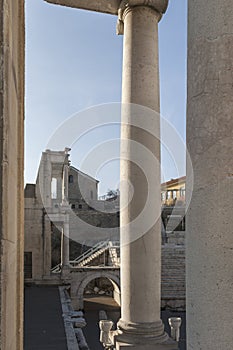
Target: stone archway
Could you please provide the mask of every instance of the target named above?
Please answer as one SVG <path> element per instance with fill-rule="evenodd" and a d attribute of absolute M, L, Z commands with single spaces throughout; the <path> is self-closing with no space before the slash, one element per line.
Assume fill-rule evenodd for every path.
<path fill-rule="evenodd" d="M 120 305 L 120 279 L 117 275 L 110 272 L 100 271 L 96 272 L 92 272 L 86 275 L 79 284 L 72 287 L 73 292 L 72 295 L 72 303 L 74 308 L 77 309 L 83 309 L 84 303 L 83 301 L 84 291 L 87 285 L 92 281 L 99 278 L 107 278 L 112 284 L 114 289 L 113 293 L 113 297 L 116 302 Z"/>

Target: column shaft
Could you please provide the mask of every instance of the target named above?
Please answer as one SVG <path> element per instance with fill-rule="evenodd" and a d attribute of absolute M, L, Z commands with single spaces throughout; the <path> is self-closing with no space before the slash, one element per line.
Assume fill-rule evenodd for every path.
<path fill-rule="evenodd" d="M 129 9 L 124 21 L 124 46 L 123 69 L 123 79 L 122 102 L 139 104 L 153 109 L 159 112 L 159 91 L 158 68 L 158 14 L 153 10 L 147 7 L 137 7 Z M 160 241 L 161 234 L 159 222 L 157 225 L 144 235 L 135 241 L 122 246 L 121 250 L 122 312 L 122 319 L 125 321 L 138 323 L 145 322 L 155 322 L 160 320 Z M 134 197 L 126 209 L 121 211 L 121 226 L 124 226 L 134 219 L 142 210 L 147 198 L 148 185 L 144 172 L 147 173 L 147 169 L 141 169 L 130 161 L 121 159 L 121 180 L 130 181 L 134 188 Z M 133 123 L 134 115 L 129 116 L 122 113 L 122 126 L 121 135 L 122 139 L 129 140 L 129 147 L 125 146 L 128 158 L 132 160 L 134 151 L 130 145 L 132 139 L 142 145 L 148 146 L 149 139 L 155 147 L 151 150 L 159 161 L 160 157 L 160 148 L 158 142 L 156 147 L 153 137 L 143 130 L 141 130 L 134 126 L 127 124 L 128 120 Z M 160 170 L 157 168 L 157 172 L 154 176 L 157 183 L 157 191 L 154 195 L 160 198 Z M 129 201 L 129 193 L 124 189 L 121 193 L 121 197 L 122 203 Z M 121 234 L 126 234 L 128 233 L 121 230 Z M 148 170 L 151 164 L 147 164 Z M 127 121 L 123 120 L 126 115 Z M 156 211 L 156 208 L 149 208 L 153 210 Z M 152 211 L 151 215 L 155 215 Z M 157 126 L 159 129 L 159 122 Z"/>
<path fill-rule="evenodd" d="M 124 37 L 123 60 L 122 100 L 122 103 L 133 103 L 145 106 L 159 112 L 159 80 L 158 57 L 158 22 L 160 15 L 154 10 L 148 7 L 139 6 L 126 10 L 124 22 Z"/>
<path fill-rule="evenodd" d="M 233 342 L 232 321 L 233 306 L 232 287 L 233 236 L 232 232 L 233 222 L 233 203 L 232 199 L 233 187 L 233 140 L 232 136 L 233 126 L 232 110 L 233 110 L 233 12 L 232 0 L 214 1 L 189 0 L 188 66 L 188 98 L 187 121 L 187 145 L 191 156 L 194 175 L 194 188 L 191 194 L 190 176 L 192 169 L 190 165 L 187 170 L 187 195 L 192 197 L 186 220 L 187 226 L 187 251 L 186 255 L 187 265 L 187 348 L 198 350 L 231 350 Z"/>
<path fill-rule="evenodd" d="M 69 166 L 66 164 L 64 164 L 63 175 L 63 197 L 62 195 L 63 202 L 67 202 L 68 200 L 68 178 Z"/>
<path fill-rule="evenodd" d="M 62 235 L 63 235 L 62 244 L 62 266 L 68 266 L 69 264 L 69 222 L 64 222 L 63 226 L 63 230 Z"/>

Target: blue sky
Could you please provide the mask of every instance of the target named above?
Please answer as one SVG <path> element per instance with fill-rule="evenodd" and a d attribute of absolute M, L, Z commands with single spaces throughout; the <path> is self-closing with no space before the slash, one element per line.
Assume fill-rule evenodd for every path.
<path fill-rule="evenodd" d="M 71 116 L 94 105 L 121 101 L 122 42 L 123 36 L 116 36 L 116 17 L 112 16 L 47 4 L 41 0 L 26 0 L 26 137 L 25 182 L 35 182 L 41 152 L 45 149 L 51 136 L 58 127 Z M 185 139 L 186 87 L 186 36 L 187 0 L 172 0 L 165 15 L 159 25 L 161 112 L 174 126 L 183 139 Z M 108 126 L 97 130 L 72 147 L 71 159 L 74 166 L 80 167 L 82 157 L 89 147 L 93 147 L 95 141 L 102 142 L 106 139 L 119 135 L 119 127 Z M 100 194 L 104 194 L 108 189 L 117 187 L 119 173 L 117 160 L 105 166 L 96 176 L 101 181 Z M 162 155 L 162 165 L 165 170 L 165 180 L 182 175 L 177 173 L 168 155 L 163 150 Z"/>

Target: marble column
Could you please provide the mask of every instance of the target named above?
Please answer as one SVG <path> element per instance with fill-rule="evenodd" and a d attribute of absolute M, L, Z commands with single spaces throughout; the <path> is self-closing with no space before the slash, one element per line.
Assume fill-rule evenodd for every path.
<path fill-rule="evenodd" d="M 63 224 L 62 233 L 62 247 L 61 252 L 62 268 L 70 267 L 69 266 L 69 218 L 68 213 Z"/>
<path fill-rule="evenodd" d="M 232 264 L 233 260 L 233 202 L 232 198 L 233 190 L 233 89 L 233 8 L 232 0 L 214 0 L 210 1 L 196 0 L 189 0 L 188 35 L 188 97 L 187 120 L 187 145 L 192 161 L 187 170 L 187 195 L 191 202 L 186 218 L 187 250 L 186 256 L 187 268 L 187 349 L 204 350 L 231 350 L 233 346 L 232 320 L 233 306 L 232 290 L 233 280 Z M 193 169 L 194 175 L 193 193 L 190 181 Z"/>
<path fill-rule="evenodd" d="M 69 188 L 69 161 L 68 157 L 69 157 L 68 151 L 66 151 L 71 149 L 66 149 L 65 151 L 65 157 L 64 161 L 62 177 L 62 203 L 63 205 L 67 205 L 68 204 L 69 194 L 68 192 Z"/>
<path fill-rule="evenodd" d="M 68 182 L 69 166 L 70 165 L 66 164 L 66 159 L 64 165 L 63 169 L 63 173 L 62 186 L 62 202 L 63 204 L 67 204 L 68 202 Z"/>
<path fill-rule="evenodd" d="M 57 180 L 57 199 L 58 203 L 62 203 L 63 199 L 63 181 L 62 177 L 58 177 Z"/>
<path fill-rule="evenodd" d="M 45 278 L 49 276 L 50 278 L 51 270 L 51 222 L 49 217 L 46 213 L 45 209 L 43 209 L 42 216 L 43 236 L 43 277 Z"/>
<path fill-rule="evenodd" d="M 46 209 L 51 208 L 52 204 L 51 199 L 51 191 L 52 171 L 52 167 L 49 155 L 45 152 L 43 152 L 42 157 L 43 162 L 41 162 L 41 166 L 39 169 L 39 188 L 40 192 L 39 194 L 42 198 L 42 200 L 43 204 Z"/>
<path fill-rule="evenodd" d="M 121 188 L 121 238 L 121 318 L 118 323 L 118 333 L 115 337 L 116 349 L 124 349 L 129 347 L 133 349 L 177 349 L 177 344 L 170 339 L 164 331 L 164 327 L 160 318 L 161 280 L 161 237 L 160 214 L 161 207 L 160 170 L 160 141 L 150 134 L 141 128 L 133 126 L 135 117 L 135 108 L 124 107 L 124 104 L 136 104 L 147 107 L 159 113 L 159 79 L 158 56 L 158 23 L 167 6 L 167 1 L 150 1 L 150 7 L 147 1 L 131 1 L 138 6 L 130 6 L 130 2 L 123 2 L 119 12 L 118 30 L 124 34 L 122 100 L 123 106 L 121 136 L 122 140 L 121 151 L 121 182 L 130 181 L 134 191 L 132 200 L 130 200 L 130 188 Z M 153 205 L 146 209 L 145 215 L 154 217 L 157 212 L 157 219 L 152 227 L 148 228 L 146 232 L 141 232 L 139 238 L 134 239 L 134 225 L 130 224 L 142 211 L 147 200 L 148 192 L 148 176 L 154 179 L 150 189 L 153 193 Z M 144 170 L 129 159 L 135 159 L 135 149 L 132 141 L 147 149 L 158 161 L 151 165 L 150 159 L 144 162 Z M 151 122 L 151 128 L 156 128 L 158 136 L 160 132 L 160 119 L 155 117 Z M 148 118 L 146 112 L 141 118 Z M 124 208 L 125 203 L 129 204 Z"/>

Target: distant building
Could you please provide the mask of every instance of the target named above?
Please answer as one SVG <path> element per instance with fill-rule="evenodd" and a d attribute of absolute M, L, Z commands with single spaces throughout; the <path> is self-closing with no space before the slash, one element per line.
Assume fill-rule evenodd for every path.
<path fill-rule="evenodd" d="M 99 181 L 92 177 L 84 173 L 72 166 L 69 166 L 68 185 L 68 193 L 69 203 L 72 209 L 89 209 L 87 202 L 96 201 L 98 198 L 98 185 Z"/>
<path fill-rule="evenodd" d="M 26 184 L 24 193 L 25 197 L 25 244 L 24 248 L 25 278 L 29 281 L 37 281 L 48 280 L 51 276 L 51 268 L 61 262 L 62 256 L 62 235 L 61 233 L 64 227 L 64 223 L 68 217 L 69 227 L 70 247 L 69 257 L 71 260 L 76 258 L 89 246 L 101 240 L 105 240 L 108 238 L 114 240 L 119 240 L 119 202 L 116 203 L 102 200 L 98 201 L 98 185 L 99 181 L 77 169 L 69 164 L 69 148 L 64 151 L 54 151 L 46 150 L 42 155 L 39 167 L 37 179 L 35 184 Z M 94 228 L 107 228 L 110 230 L 103 230 L 105 236 L 99 238 L 98 230 Z M 80 219 L 83 225 L 77 224 L 77 219 Z"/>
<path fill-rule="evenodd" d="M 171 206 L 178 205 L 183 206 L 185 203 L 185 192 L 186 176 L 183 176 L 183 177 L 172 179 L 169 181 L 165 182 L 161 184 L 161 198 L 162 206 Z"/>
<path fill-rule="evenodd" d="M 182 245 L 184 244 L 185 237 L 184 233 L 185 229 L 185 196 L 186 176 L 178 178 L 165 182 L 161 184 L 161 203 L 162 235 L 162 241 L 165 245 L 165 243 L 172 243 Z"/>

